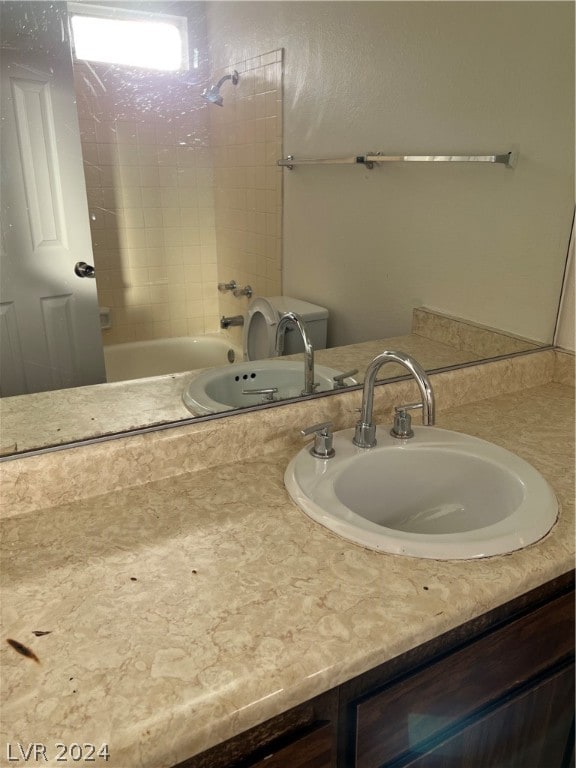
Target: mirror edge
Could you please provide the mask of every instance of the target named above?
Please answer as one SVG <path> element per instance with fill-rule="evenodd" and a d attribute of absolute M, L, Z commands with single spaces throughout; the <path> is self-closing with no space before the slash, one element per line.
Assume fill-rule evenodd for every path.
<path fill-rule="evenodd" d="M 146 434 L 218 420 L 232 415 L 240 417 L 244 414 L 276 408 L 294 405 L 302 402 L 341 395 L 345 393 L 363 390 L 363 384 L 351 386 L 340 392 L 329 391 L 285 400 L 280 403 L 260 404 L 239 409 L 232 414 L 227 412 L 196 416 L 181 420 L 168 422 L 99 436 L 10 454 L 5 456 L 0 456 L 0 463 L 29 458 L 49 453 L 83 447 Z M 428 375 L 432 375 L 479 366 L 494 362 L 543 352 L 558 349 L 554 343 L 533 349 L 520 351 L 453 365 L 436 368 L 427 371 Z M 381 386 L 409 379 L 411 375 L 407 374 L 377 381 L 376 385 Z"/>

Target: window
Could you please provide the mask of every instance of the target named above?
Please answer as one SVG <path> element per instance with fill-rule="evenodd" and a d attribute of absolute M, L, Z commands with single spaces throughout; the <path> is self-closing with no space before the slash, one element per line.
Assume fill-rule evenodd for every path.
<path fill-rule="evenodd" d="M 164 71 L 180 71 L 188 69 L 187 18 L 77 3 L 69 3 L 71 26 L 74 52 L 77 59 Z"/>

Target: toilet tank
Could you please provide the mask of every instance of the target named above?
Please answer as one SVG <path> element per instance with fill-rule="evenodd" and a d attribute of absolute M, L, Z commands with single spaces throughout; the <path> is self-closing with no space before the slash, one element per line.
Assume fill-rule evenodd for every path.
<path fill-rule="evenodd" d="M 301 316 L 305 323 L 314 350 L 326 348 L 328 312 L 326 308 L 298 299 L 285 296 L 271 298 L 270 301 L 281 315 L 289 311 L 294 312 Z M 296 354 L 304 351 L 304 345 L 300 333 L 293 326 L 289 326 L 285 335 L 284 348 L 284 355 Z"/>

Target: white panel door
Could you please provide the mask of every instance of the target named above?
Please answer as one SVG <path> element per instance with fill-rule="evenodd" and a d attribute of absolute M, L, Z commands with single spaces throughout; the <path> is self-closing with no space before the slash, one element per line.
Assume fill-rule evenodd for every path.
<path fill-rule="evenodd" d="M 78 386 L 106 381 L 95 279 L 77 276 L 74 269 L 77 262 L 93 263 L 90 229 L 65 4 L 36 2 L 1 4 L 2 47 L 1 52 L 1 209 L 2 243 L 0 251 L 0 395 L 5 396 Z"/>

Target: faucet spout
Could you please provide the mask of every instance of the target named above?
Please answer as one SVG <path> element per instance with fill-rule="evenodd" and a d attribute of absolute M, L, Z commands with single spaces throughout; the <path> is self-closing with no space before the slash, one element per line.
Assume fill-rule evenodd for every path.
<path fill-rule="evenodd" d="M 284 349 L 284 339 L 287 326 L 293 324 L 301 334 L 304 345 L 304 388 L 302 392 L 303 395 L 313 394 L 315 389 L 314 380 L 314 350 L 304 321 L 301 316 L 294 312 L 287 312 L 281 318 L 277 326 L 276 332 L 275 345 L 276 354 L 281 355 Z"/>
<path fill-rule="evenodd" d="M 435 406 L 434 397 L 430 381 L 425 371 L 415 359 L 405 353 L 386 350 L 374 358 L 367 368 L 364 381 L 363 396 L 360 420 L 356 424 L 355 435 L 353 439 L 354 444 L 362 448 L 370 448 L 376 446 L 376 426 L 373 420 L 373 401 L 376 376 L 382 366 L 389 363 L 398 363 L 408 370 L 415 380 L 419 388 L 422 401 L 422 420 L 424 425 L 429 426 L 435 425 Z"/>
<path fill-rule="evenodd" d="M 222 316 L 220 320 L 220 327 L 223 329 L 227 329 L 232 326 L 244 326 L 244 315 L 237 315 L 235 316 Z"/>

